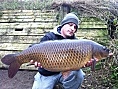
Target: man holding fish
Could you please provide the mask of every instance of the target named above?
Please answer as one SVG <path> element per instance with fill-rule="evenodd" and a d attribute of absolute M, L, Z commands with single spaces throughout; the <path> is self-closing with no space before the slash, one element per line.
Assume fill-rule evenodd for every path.
<path fill-rule="evenodd" d="M 84 79 L 85 73 L 81 70 L 83 69 L 81 69 L 74 71 L 61 72 L 62 73 L 58 72 L 52 72 L 48 71 L 43 68 L 42 67 L 39 62 L 34 62 L 35 66 L 39 66 L 38 72 L 35 76 L 34 79 L 35 77 L 32 89 L 54 89 L 52 88 L 56 85 L 55 84 L 61 83 L 64 89 L 77 89 L 81 86 L 82 82 Z M 72 13 L 68 13 L 61 22 L 60 26 L 55 27 L 53 31 L 48 33 L 42 38 L 40 42 L 51 40 L 59 40 L 61 41 L 63 39 L 76 39 L 75 34 L 76 33 L 78 28 L 78 23 L 79 25 L 80 21 L 76 15 Z M 90 66 L 92 64 L 92 60 L 88 62 L 85 66 Z M 33 60 L 30 61 L 33 63 Z"/>

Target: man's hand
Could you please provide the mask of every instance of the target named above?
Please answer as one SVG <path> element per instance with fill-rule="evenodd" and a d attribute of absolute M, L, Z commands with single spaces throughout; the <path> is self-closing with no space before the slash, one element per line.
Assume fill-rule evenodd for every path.
<path fill-rule="evenodd" d="M 71 72 L 72 71 L 68 71 L 64 72 L 60 72 L 62 73 L 62 77 L 65 79 L 68 77 Z"/>
<path fill-rule="evenodd" d="M 30 62 L 30 65 L 35 65 L 33 66 L 38 67 L 42 68 L 41 64 L 36 61 L 34 62 L 32 59 Z"/>
<path fill-rule="evenodd" d="M 86 65 L 83 66 L 86 67 L 90 67 L 91 65 L 91 70 L 94 71 L 95 71 L 95 68 L 96 62 L 99 60 L 95 59 L 90 59 L 92 60 L 88 61 Z"/>
<path fill-rule="evenodd" d="M 88 61 L 86 65 L 83 66 L 85 67 L 90 67 L 91 66 L 93 61 L 94 61 L 94 59 L 90 59 L 92 60 Z"/>
<path fill-rule="evenodd" d="M 88 67 L 92 66 L 92 65 L 95 60 L 97 61 L 99 60 L 94 59 L 90 59 L 92 60 L 88 61 L 86 65 L 84 65 L 84 67 Z"/>

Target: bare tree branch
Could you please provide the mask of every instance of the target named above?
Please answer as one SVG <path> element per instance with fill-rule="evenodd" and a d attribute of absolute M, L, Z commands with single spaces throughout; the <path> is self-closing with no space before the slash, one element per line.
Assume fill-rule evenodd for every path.
<path fill-rule="evenodd" d="M 109 19 L 107 18 L 111 15 L 115 17 L 117 17 L 118 15 L 118 1 L 116 0 L 85 0 L 87 1 L 83 0 L 69 0 L 71 1 L 65 0 L 55 0 L 57 1 L 54 0 L 53 2 L 54 8 L 58 7 L 65 3 L 66 4 L 70 5 L 70 6 L 75 8 L 78 9 L 79 12 L 81 12 L 81 15 L 89 15 L 97 17 L 103 20 Z"/>

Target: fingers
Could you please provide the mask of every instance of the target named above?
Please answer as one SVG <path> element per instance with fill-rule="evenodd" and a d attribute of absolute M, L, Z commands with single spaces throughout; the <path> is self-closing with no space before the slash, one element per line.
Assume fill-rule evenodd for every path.
<path fill-rule="evenodd" d="M 30 63 L 33 63 L 35 61 L 31 60 Z"/>
<path fill-rule="evenodd" d="M 34 66 L 37 67 L 38 67 L 38 62 L 34 62 Z"/>
<path fill-rule="evenodd" d="M 38 62 L 38 67 L 42 68 L 41 64 L 39 63 Z"/>
<path fill-rule="evenodd" d="M 37 62 L 34 62 L 35 67 L 39 67 L 42 68 L 41 64 L 40 63 L 36 61 Z"/>
<path fill-rule="evenodd" d="M 34 65 L 34 61 L 32 60 L 26 65 L 29 66 Z"/>
<path fill-rule="evenodd" d="M 92 61 L 88 61 L 86 65 L 84 66 L 87 67 L 88 67 L 92 65 Z"/>
<path fill-rule="evenodd" d="M 34 63 L 34 60 L 31 60 L 30 63 L 30 65 L 34 65 L 37 69 L 37 67 L 43 68 L 42 67 L 40 63 L 36 61 Z"/>
<path fill-rule="evenodd" d="M 86 65 L 82 66 L 84 67 L 88 67 L 92 65 L 95 60 L 96 60 L 97 63 L 98 59 L 96 58 L 94 59 L 89 59 L 91 60 L 87 62 Z"/>

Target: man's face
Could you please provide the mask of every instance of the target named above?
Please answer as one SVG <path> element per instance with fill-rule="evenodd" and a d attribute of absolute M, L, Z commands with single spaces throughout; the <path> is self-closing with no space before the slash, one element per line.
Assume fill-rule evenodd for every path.
<path fill-rule="evenodd" d="M 76 31 L 77 27 L 74 23 L 69 23 L 65 24 L 61 29 L 61 32 L 62 36 L 66 38 L 67 37 L 73 36 Z"/>

